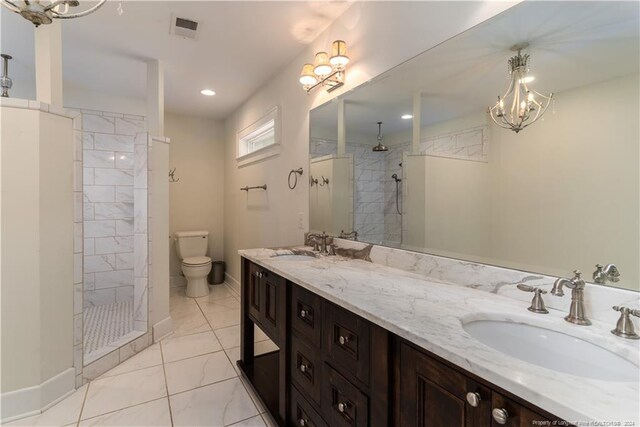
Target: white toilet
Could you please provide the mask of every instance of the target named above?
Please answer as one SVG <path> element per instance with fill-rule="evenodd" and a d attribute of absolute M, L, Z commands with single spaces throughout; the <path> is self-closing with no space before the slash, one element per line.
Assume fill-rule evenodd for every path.
<path fill-rule="evenodd" d="M 190 297 L 202 297 L 209 294 L 209 289 L 207 277 L 212 268 L 212 261 L 210 257 L 206 256 L 208 245 L 208 231 L 188 231 L 186 232 L 176 232 L 176 248 L 178 257 L 182 260 L 182 271 L 187 280 L 186 295 Z"/>

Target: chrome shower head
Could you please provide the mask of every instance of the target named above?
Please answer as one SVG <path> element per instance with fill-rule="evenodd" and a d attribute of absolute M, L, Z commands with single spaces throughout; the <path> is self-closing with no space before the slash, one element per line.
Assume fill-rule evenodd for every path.
<path fill-rule="evenodd" d="M 382 144 L 383 139 L 381 131 L 381 128 L 382 122 L 377 122 L 379 131 L 378 134 L 377 139 L 378 143 L 377 145 L 373 147 L 372 151 L 377 152 L 383 152 L 388 151 L 388 147 Z"/>

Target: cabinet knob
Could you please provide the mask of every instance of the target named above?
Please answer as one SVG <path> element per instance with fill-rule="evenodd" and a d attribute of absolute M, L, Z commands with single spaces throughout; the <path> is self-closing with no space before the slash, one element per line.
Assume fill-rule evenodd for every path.
<path fill-rule="evenodd" d="M 478 407 L 480 403 L 481 399 L 480 393 L 476 392 L 468 392 L 466 395 L 466 400 L 470 406 L 474 407 Z"/>
<path fill-rule="evenodd" d="M 306 318 L 307 314 L 307 313 L 303 308 L 300 312 L 300 317 L 302 318 Z"/>
<path fill-rule="evenodd" d="M 339 412 L 344 413 L 347 409 L 349 405 L 349 404 L 345 402 L 346 403 L 338 403 L 337 408 Z"/>
<path fill-rule="evenodd" d="M 509 416 L 508 412 L 505 409 L 501 408 L 494 408 L 492 411 L 492 416 L 495 421 L 499 424 L 503 425 L 507 423 Z"/>
<path fill-rule="evenodd" d="M 302 418 L 301 417 L 298 421 L 299 426 L 304 427 L 308 425 L 308 421 L 306 419 Z"/>
<path fill-rule="evenodd" d="M 307 365 L 303 364 L 302 363 L 299 367 L 299 370 L 304 373 L 307 372 L 308 368 Z"/>
<path fill-rule="evenodd" d="M 339 337 L 339 343 L 342 345 L 344 345 L 350 341 L 350 337 L 349 336 L 345 336 L 341 335 Z"/>

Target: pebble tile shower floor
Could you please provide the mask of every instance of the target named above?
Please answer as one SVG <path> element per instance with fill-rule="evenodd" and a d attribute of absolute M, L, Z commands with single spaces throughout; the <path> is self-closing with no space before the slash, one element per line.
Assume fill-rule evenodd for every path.
<path fill-rule="evenodd" d="M 12 422 L 6 425 L 25 426 L 239 426 L 271 427 L 276 425 L 239 375 L 235 362 L 240 356 L 240 310 L 239 295 L 227 284 L 212 286 L 210 296 L 194 299 L 186 297 L 183 288 L 172 288 L 170 304 L 174 333 L 160 342 L 152 345 L 81 388 L 43 414 Z M 272 351 L 278 349 L 260 330 L 256 330 L 256 354 Z"/>
<path fill-rule="evenodd" d="M 127 301 L 110 304 L 92 306 L 84 309 L 84 353 L 87 355 L 100 349 L 116 341 L 133 330 L 133 301 Z"/>

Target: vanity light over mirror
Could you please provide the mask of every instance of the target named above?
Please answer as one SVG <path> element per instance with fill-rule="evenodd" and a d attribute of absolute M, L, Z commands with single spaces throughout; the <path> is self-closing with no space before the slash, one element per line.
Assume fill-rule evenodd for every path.
<path fill-rule="evenodd" d="M 640 4 L 636 2 L 524 2 L 402 64 L 310 112 L 310 175 L 328 177 L 330 185 L 310 187 L 310 230 L 335 235 L 356 231 L 360 241 L 561 277 L 578 268 L 590 284 L 597 265 L 615 264 L 620 274 L 618 282 L 607 281 L 604 285 L 640 290 L 640 42 Z M 518 54 L 510 49 L 525 42 L 529 44 L 519 50 L 531 71 L 515 77 L 507 61 Z M 384 151 L 374 150 L 379 142 L 377 121 L 384 123 Z M 521 89 L 516 105 L 512 97 L 502 98 L 513 83 Z M 499 93 L 503 102 L 506 123 L 490 111 L 500 107 Z M 522 101 L 527 109 L 528 120 L 517 123 Z"/>

